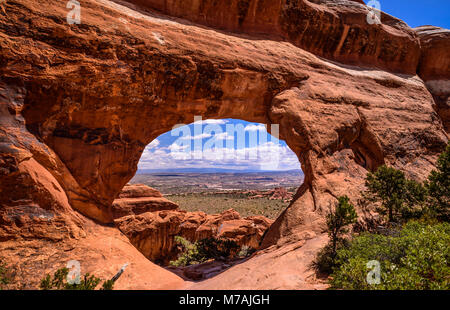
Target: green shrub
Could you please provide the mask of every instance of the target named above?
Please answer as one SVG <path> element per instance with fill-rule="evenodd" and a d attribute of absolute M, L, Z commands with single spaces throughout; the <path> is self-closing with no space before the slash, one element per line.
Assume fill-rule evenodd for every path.
<path fill-rule="evenodd" d="M 240 250 L 237 256 L 241 258 L 245 258 L 251 256 L 256 250 L 250 246 L 244 245 Z"/>
<path fill-rule="evenodd" d="M 102 286 L 102 290 L 113 290 L 114 282 L 113 280 L 107 280 L 103 282 Z"/>
<path fill-rule="evenodd" d="M 40 285 L 40 289 L 45 290 L 94 290 L 98 285 L 101 281 L 101 279 L 93 275 L 86 273 L 82 278 L 79 284 L 71 284 L 67 283 L 67 276 L 69 272 L 69 268 L 61 268 L 54 273 L 53 278 L 49 273 L 41 280 Z M 102 285 L 102 289 L 107 290 L 112 290 L 114 282 L 111 280 L 106 280 Z"/>
<path fill-rule="evenodd" d="M 333 271 L 333 269 L 336 265 L 335 258 L 336 253 L 334 252 L 332 244 L 329 243 L 319 251 L 311 265 L 314 270 L 320 275 L 324 275 L 326 276 L 330 275 Z M 338 242 L 337 249 L 342 248 L 342 242 Z"/>
<path fill-rule="evenodd" d="M 402 171 L 384 165 L 379 167 L 375 173 L 368 173 L 365 184 L 367 188 L 365 195 L 368 200 L 372 202 L 378 202 L 381 204 L 377 211 L 381 214 L 388 215 L 388 221 L 393 222 L 399 217 L 403 219 L 408 219 L 416 217 L 420 217 L 423 211 L 423 205 L 426 199 L 427 195 L 426 189 L 423 185 L 412 180 L 408 180 Z"/>
<path fill-rule="evenodd" d="M 364 233 L 354 238 L 348 246 L 340 248 L 337 252 L 336 265 L 331 276 L 331 288 L 367 290 L 378 289 L 387 290 L 412 289 L 416 290 L 441 289 L 446 290 L 450 289 L 450 253 L 448 245 L 450 244 L 450 224 L 446 223 L 432 225 L 414 221 L 407 223 L 397 234 L 387 236 L 379 234 Z M 367 263 L 373 260 L 379 261 L 381 268 L 381 283 L 372 285 L 368 284 L 366 279 L 368 271 Z"/>
<path fill-rule="evenodd" d="M 7 269 L 5 264 L 0 260 L 0 288 L 1 290 L 2 286 L 8 284 L 10 280 L 8 276 L 7 275 Z"/>
<path fill-rule="evenodd" d="M 326 217 L 326 221 L 328 233 L 330 239 L 327 245 L 319 251 L 315 259 L 312 263 L 312 267 L 320 274 L 329 275 L 332 271 L 335 265 L 335 260 L 337 249 L 345 245 L 346 241 L 342 236 L 349 231 L 345 227 L 357 221 L 357 215 L 354 206 L 349 202 L 349 198 L 346 196 L 342 196 L 338 198 L 338 202 L 333 212 L 331 209 Z"/>
<path fill-rule="evenodd" d="M 351 224 L 356 222 L 357 216 L 354 206 L 349 202 L 349 198 L 347 196 L 343 196 L 338 198 L 338 202 L 336 207 L 334 211 L 329 212 L 326 217 L 326 222 L 330 239 L 331 245 L 331 253 L 333 257 L 335 256 L 338 243 L 341 238 L 343 234 L 347 233 L 348 231 L 345 227 Z"/>
<path fill-rule="evenodd" d="M 436 217 L 439 220 L 449 222 L 450 220 L 450 148 L 450 144 L 448 144 L 445 151 L 440 156 L 437 162 L 437 169 L 431 172 L 426 183 L 426 187 L 429 193 L 428 202 L 429 210 L 432 216 Z"/>
<path fill-rule="evenodd" d="M 199 264 L 212 259 L 229 259 L 235 257 L 241 248 L 233 241 L 225 239 L 210 238 L 206 238 L 193 243 L 179 236 L 175 236 L 175 240 L 183 249 L 177 260 L 169 262 L 173 266 L 185 266 Z"/>
<path fill-rule="evenodd" d="M 185 266 L 199 264 L 204 262 L 208 259 L 201 252 L 199 248 L 199 243 L 192 243 L 184 238 L 179 236 L 175 236 L 175 241 L 183 248 L 182 252 L 176 260 L 170 262 L 170 265 L 178 267 L 181 266 Z"/>
<path fill-rule="evenodd" d="M 201 252 L 205 257 L 215 259 L 229 259 L 235 257 L 240 250 L 240 248 L 237 243 L 231 240 L 227 239 L 223 239 L 211 237 L 212 238 L 206 238 L 198 241 L 199 247 Z"/>

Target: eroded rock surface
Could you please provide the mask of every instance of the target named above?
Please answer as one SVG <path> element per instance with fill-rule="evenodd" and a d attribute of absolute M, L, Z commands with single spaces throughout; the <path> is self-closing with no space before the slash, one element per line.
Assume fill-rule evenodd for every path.
<path fill-rule="evenodd" d="M 121 191 L 118 196 L 119 199 L 134 198 L 162 198 L 163 196 L 159 191 L 153 188 L 143 184 L 127 184 Z"/>
<path fill-rule="evenodd" d="M 84 237 L 76 239 L 72 238 L 65 238 L 63 234 L 64 226 L 59 227 L 62 231 L 58 238 L 54 240 L 43 237 L 51 234 L 44 232 L 42 239 L 37 231 L 30 234 L 29 238 L 20 238 L 0 241 L 0 257 L 6 265 L 11 282 L 4 289 L 39 289 L 40 281 L 48 274 L 53 274 L 57 269 L 65 267 L 70 260 L 79 260 L 82 274 L 88 273 L 93 274 L 103 280 L 111 279 L 121 268 L 124 264 L 129 263 L 124 272 L 114 285 L 114 289 L 133 290 L 162 289 L 162 290 L 183 288 L 185 284 L 183 279 L 168 271 L 156 265 L 143 256 L 128 240 L 122 233 L 113 227 L 99 225 L 86 218 L 83 222 Z"/>
<path fill-rule="evenodd" d="M 317 252 L 327 243 L 328 239 L 326 234 L 316 236 L 309 234 L 301 241 L 292 243 L 279 248 L 270 248 L 258 252 L 249 259 L 238 264 L 226 270 L 216 270 L 218 274 L 213 277 L 200 282 L 194 283 L 186 282 L 184 288 L 191 290 L 202 290 L 206 289 L 223 290 L 227 290 L 232 287 L 235 290 L 258 290 L 262 289 L 277 290 L 281 289 L 290 290 L 306 289 L 310 290 L 327 289 L 327 280 L 318 278 L 310 266 L 315 257 Z M 209 272 L 215 271 L 213 270 L 202 270 L 201 265 L 199 271 L 207 277 Z M 194 277 L 194 274 L 187 274 Z M 191 267 L 194 271 L 197 269 Z"/>
<path fill-rule="evenodd" d="M 450 132 L 450 72 L 450 30 L 432 26 L 422 26 L 415 29 L 419 36 L 422 48 L 422 52 L 418 72 L 419 76 L 424 80 L 435 101 L 437 110 L 443 122 L 446 131 Z"/>
<path fill-rule="evenodd" d="M 320 56 L 346 63 L 381 68 L 409 74 L 415 74 L 420 53 L 420 46 L 416 34 L 402 21 L 382 12 L 381 17 L 382 24 L 368 23 L 369 8 L 360 0 L 352 0 L 274 0 L 270 1 L 248 0 L 231 0 L 227 1 L 205 0 L 125 0 L 141 7 L 154 9 L 169 15 L 183 18 L 196 23 L 240 34 L 248 34 L 257 37 L 288 41 L 301 48 Z"/>
<path fill-rule="evenodd" d="M 112 203 L 135 173 L 139 159 L 146 145 L 178 123 L 192 123 L 195 114 L 207 118 L 235 118 L 253 122 L 280 125 L 280 135 L 300 159 L 306 178 L 290 205 L 270 228 L 263 241 L 263 247 L 284 246 L 289 242 L 298 243 L 312 235 L 320 235 L 324 228 L 324 214 L 340 195 L 347 194 L 355 203 L 363 186 L 366 173 L 384 163 L 402 170 L 415 179 L 424 179 L 448 141 L 448 87 L 447 31 L 429 36 L 426 30 L 414 31 L 400 21 L 383 13 L 380 24 L 367 25 L 367 8 L 359 1 L 304 0 L 288 1 L 203 1 L 194 6 L 192 1 L 131 1 L 85 0 L 82 4 L 82 24 L 69 25 L 66 21 L 67 9 L 64 3 L 54 0 L 7 0 L 0 13 L 0 239 L 9 252 L 1 251 L 0 256 L 14 257 L 20 250 L 13 245 L 24 240 L 51 240 L 50 252 L 62 254 L 58 239 L 80 246 L 92 235 L 81 214 L 103 223 L 112 223 L 114 219 Z M 258 270 L 258 287 L 287 287 L 267 276 L 253 258 L 246 273 Z M 191 21 L 181 20 L 143 9 L 144 5 Z M 98 248 L 106 266 L 109 260 L 103 248 Z M 39 258 L 29 255 L 29 269 Z M 440 55 L 438 67 L 433 66 L 433 55 Z M 145 283 L 136 278 L 135 288 Z M 232 267 L 225 275 L 235 275 Z"/>
<path fill-rule="evenodd" d="M 208 215 L 203 212 L 169 211 L 148 212 L 137 215 L 126 216 L 116 220 L 115 222 L 120 231 L 124 233 L 135 247 L 148 258 L 152 261 L 164 264 L 175 259 L 178 253 L 174 237 L 180 236 L 192 242 L 211 237 L 218 238 L 222 238 L 234 241 L 240 246 L 247 246 L 257 249 L 261 242 L 264 234 L 273 222 L 273 221 L 262 216 L 258 216 L 242 218 L 236 211 L 230 209 L 220 214 Z"/>
<path fill-rule="evenodd" d="M 132 185 L 126 185 L 119 195 L 119 198 L 114 200 L 112 207 L 113 216 L 115 219 L 129 215 L 137 215 L 142 213 L 166 210 L 174 210 L 178 209 L 178 205 L 175 203 L 163 197 L 161 193 L 157 190 L 142 184 L 136 184 Z"/>

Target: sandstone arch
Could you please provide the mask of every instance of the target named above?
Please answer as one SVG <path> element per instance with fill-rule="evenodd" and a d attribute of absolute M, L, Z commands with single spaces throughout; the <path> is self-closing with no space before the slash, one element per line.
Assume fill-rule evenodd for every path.
<path fill-rule="evenodd" d="M 0 20 L 0 68 L 1 72 L 0 95 L 0 168 L 2 217 L 0 229 L 2 240 L 34 236 L 31 227 L 50 225 L 33 217 L 24 225 L 12 224 L 10 214 L 26 203 L 51 212 L 57 220 L 68 227 L 67 236 L 82 235 L 81 219 L 72 208 L 91 218 L 104 223 L 111 222 L 110 204 L 121 189 L 134 174 L 141 152 L 149 142 L 178 123 L 189 123 L 195 114 L 208 118 L 237 118 L 254 122 L 280 124 L 280 136 L 299 157 L 306 177 L 292 204 L 278 219 L 265 238 L 264 246 L 311 237 L 323 230 L 323 210 L 340 195 L 347 194 L 356 200 L 366 172 L 383 163 L 392 165 L 419 179 L 425 176 L 448 140 L 441 117 L 435 110 L 435 103 L 423 80 L 415 74 L 420 52 L 419 40 L 413 31 L 398 20 L 389 18 L 387 24 L 377 27 L 364 24 L 365 10 L 359 5 L 348 17 L 344 11 L 336 15 L 330 1 L 314 1 L 314 8 L 326 11 L 339 26 L 346 16 L 363 31 L 374 32 L 380 40 L 373 42 L 384 52 L 374 68 L 366 68 L 373 57 L 359 48 L 334 51 L 335 58 L 317 48 L 275 39 L 246 38 L 187 23 L 182 23 L 108 1 L 86 1 L 83 5 L 83 24 L 68 26 L 65 21 L 66 9 L 50 1 L 7 1 L 8 18 Z M 405 47 L 405 53 L 397 54 L 404 49 L 382 48 L 382 38 Z M 302 48 L 323 56 L 358 66 L 334 62 L 314 55 Z M 412 55 L 404 69 L 399 61 L 408 55 Z M 355 7 L 343 1 L 344 8 Z"/>

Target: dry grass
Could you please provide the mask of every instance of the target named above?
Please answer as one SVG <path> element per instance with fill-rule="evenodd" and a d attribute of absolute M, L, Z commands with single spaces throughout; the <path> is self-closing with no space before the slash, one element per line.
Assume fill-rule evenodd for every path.
<path fill-rule="evenodd" d="M 265 216 L 271 219 L 276 219 L 281 212 L 290 204 L 279 200 L 270 200 L 266 198 L 260 198 L 250 199 L 246 194 L 232 193 L 221 193 L 217 194 L 209 193 L 191 193 L 189 194 L 171 195 L 165 196 L 170 200 L 178 204 L 182 210 L 191 211 L 202 211 L 208 214 L 213 214 L 220 213 L 231 208 L 235 209 L 243 217 L 259 215 Z"/>

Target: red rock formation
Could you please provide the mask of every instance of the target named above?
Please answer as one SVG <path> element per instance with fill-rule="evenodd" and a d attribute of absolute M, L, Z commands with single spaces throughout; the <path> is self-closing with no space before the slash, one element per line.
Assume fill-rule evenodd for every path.
<path fill-rule="evenodd" d="M 303 49 L 318 55 L 345 63 L 359 65 L 382 68 L 391 71 L 415 75 L 420 54 L 420 47 L 416 34 L 403 22 L 381 11 L 381 24 L 368 24 L 367 19 L 369 11 L 362 0 L 345 0 L 337 2 L 333 0 L 281 0 L 265 1 L 251 0 L 232 0 L 226 1 L 204 0 L 200 2 L 195 0 L 124 0 L 142 7 L 151 8 L 172 16 L 180 17 L 199 24 L 241 34 L 245 34 L 278 40 L 286 40 Z"/>
<path fill-rule="evenodd" d="M 23 115 L 32 138 L 38 137 L 62 164 L 55 167 L 43 162 L 44 166 L 56 175 L 72 206 L 85 214 L 103 222 L 112 221 L 111 203 L 136 170 L 138 159 L 146 144 L 178 122 L 191 122 L 195 114 L 208 118 L 239 118 L 251 121 L 280 124 L 281 136 L 298 155 L 305 171 L 305 182 L 299 196 L 306 197 L 316 214 L 339 193 L 347 192 L 352 187 L 355 194 L 367 170 L 385 162 L 412 172 L 430 170 L 432 161 L 448 140 L 432 108 L 432 98 L 420 80 L 412 78 L 405 79 L 385 72 L 357 70 L 326 62 L 294 46 L 276 41 L 251 41 L 194 26 L 169 22 L 123 8 L 119 11 L 117 5 L 86 2 L 83 27 L 60 25 L 50 18 L 36 17 L 41 22 L 32 28 L 26 21 L 39 12 L 50 11 L 61 18 L 66 14 L 65 8 L 50 8 L 51 1 L 37 4 L 30 0 L 24 4 L 18 0 L 22 5 L 19 9 L 10 2 L 7 6 L 10 18 L 2 21 L 4 27 L 22 31 L 1 42 L 3 51 L 3 76 L 15 76 L 7 82 L 8 95 L 22 83 L 25 96 L 16 102 L 24 111 L 15 112 Z M 41 44 L 46 44 L 53 58 L 23 40 L 39 36 Z M 33 55 L 30 66 L 11 66 L 26 55 Z M 147 34 L 151 27 L 153 33 L 164 33 L 164 44 Z M 129 20 L 129 24 L 117 23 L 118 18 Z M 20 51 L 13 48 L 14 44 L 24 45 Z M 70 52 L 64 51 L 63 46 L 72 46 Z M 104 30 L 100 36 L 95 31 L 99 27 Z M 137 43 L 128 42 L 131 35 Z M 333 177 L 340 181 L 333 185 Z M 75 57 L 76 66 L 70 65 Z M 150 123 L 142 119 L 159 121 Z M 12 117 L 8 111 L 4 117 Z M 243 87 L 235 88 L 237 82 Z"/>
<path fill-rule="evenodd" d="M 164 290 L 171 289 L 179 289 L 184 287 L 184 282 L 181 278 L 149 261 L 133 246 L 129 243 L 128 239 L 115 228 L 99 225 L 85 218 L 82 222 L 84 236 L 77 239 L 64 237 L 65 226 L 59 225 L 60 234 L 55 240 L 44 237 L 49 236 L 49 232 L 44 231 L 41 239 L 39 235 L 40 227 L 34 225 L 38 231 L 32 233 L 26 238 L 6 240 L 0 240 L 0 257 L 11 272 L 11 283 L 4 288 L 9 289 L 38 289 L 40 281 L 48 274 L 53 274 L 57 269 L 65 267 L 70 260 L 78 260 L 80 264 L 82 274 L 88 273 L 93 274 L 104 280 L 112 278 L 125 263 L 129 264 L 114 286 L 115 289 L 160 289 Z"/>
<path fill-rule="evenodd" d="M 450 132 L 450 50 L 450 30 L 432 26 L 422 26 L 415 29 L 419 36 L 422 48 L 420 63 L 418 70 L 418 74 L 425 82 L 429 90 L 432 94 L 436 103 L 436 108 L 444 124 L 446 131 Z"/>
<path fill-rule="evenodd" d="M 280 200 L 289 201 L 291 200 L 293 195 L 286 190 L 285 188 L 281 187 L 270 190 L 263 191 L 259 190 L 253 190 L 244 192 L 244 194 L 248 194 L 250 199 L 261 198 L 265 197 L 271 200 Z"/>
<path fill-rule="evenodd" d="M 306 236 L 304 240 L 278 248 L 275 247 L 256 252 L 251 258 L 232 267 L 224 271 L 220 269 L 218 274 L 211 278 L 197 283 L 187 283 L 185 289 L 198 290 L 212 289 L 219 290 L 228 290 L 232 288 L 235 290 L 259 290 L 263 289 L 276 290 L 284 289 L 289 290 L 308 289 L 306 290 L 326 289 L 328 286 L 326 282 L 317 278 L 314 272 L 310 267 L 311 263 L 314 259 L 316 254 L 328 241 L 327 234 L 316 237 Z M 208 273 L 215 271 L 200 267 L 198 275 L 208 277 Z M 188 276 L 193 276 L 193 274 L 188 274 Z M 198 268 L 193 267 L 194 271 Z"/>
<path fill-rule="evenodd" d="M 208 215 L 203 212 L 169 211 L 149 212 L 134 216 L 134 215 L 120 218 L 115 221 L 116 225 L 129 239 L 132 244 L 142 253 L 148 258 L 153 261 L 167 264 L 171 260 L 175 259 L 178 254 L 174 237 L 181 236 L 192 242 L 211 237 L 219 238 L 223 238 L 234 241 L 241 246 L 246 245 L 255 249 L 258 248 L 264 234 L 273 222 L 273 221 L 262 216 L 249 217 L 242 219 L 236 211 L 230 209 L 220 214 Z"/>
<path fill-rule="evenodd" d="M 118 197 L 119 199 L 128 198 L 141 198 L 145 197 L 150 198 L 162 198 L 163 196 L 159 191 L 143 184 L 127 184 L 122 190 L 119 195 Z"/>
<path fill-rule="evenodd" d="M 172 1 L 172 7 L 163 7 L 164 1 L 159 2 L 163 11 L 223 30 L 220 31 L 145 11 L 130 4 L 131 9 L 114 2 L 86 0 L 82 3 L 82 24 L 73 26 L 66 23 L 67 8 L 60 2 L 53 0 L 8 0 L 4 5 L 7 17 L 0 10 L 0 239 L 12 243 L 33 239 L 70 240 L 69 244 L 79 246 L 89 232 L 79 212 L 105 224 L 113 221 L 112 203 L 136 171 L 138 161 L 146 145 L 176 124 L 192 122 L 195 114 L 205 118 L 235 118 L 255 122 L 280 125 L 280 136 L 298 156 L 306 179 L 289 206 L 276 221 L 264 238 L 264 247 L 296 242 L 321 233 L 324 227 L 324 212 L 343 193 L 356 200 L 363 186 L 366 173 L 385 163 L 402 170 L 415 179 L 423 179 L 448 141 L 443 125 L 447 119 L 433 89 L 433 99 L 428 78 L 449 79 L 427 61 L 427 53 L 445 53 L 434 51 L 435 42 L 448 42 L 448 36 L 440 36 L 421 51 L 416 33 L 399 20 L 383 15 L 380 25 L 368 25 L 365 21 L 368 9 L 355 1 L 297 0 L 284 7 L 285 1 L 252 1 L 239 9 L 236 1 L 202 1 L 203 6 L 188 6 L 192 1 Z M 259 271 L 260 287 L 269 278 Z M 56 242 L 51 244 L 56 253 L 63 251 Z M 8 258 L 17 253 L 10 249 Z"/>
<path fill-rule="evenodd" d="M 175 203 L 163 197 L 161 193 L 155 189 L 141 184 L 135 185 L 126 185 L 120 194 L 118 199 L 114 200 L 112 207 L 112 211 L 114 219 L 129 215 L 136 215 L 147 212 L 151 212 L 165 210 L 173 210 L 178 209 L 178 205 Z"/>
<path fill-rule="evenodd" d="M 422 26 L 414 29 L 418 34 L 422 49 L 420 63 L 418 70 L 418 74 L 424 81 L 433 80 L 448 80 L 450 76 L 450 30 L 432 26 Z"/>

